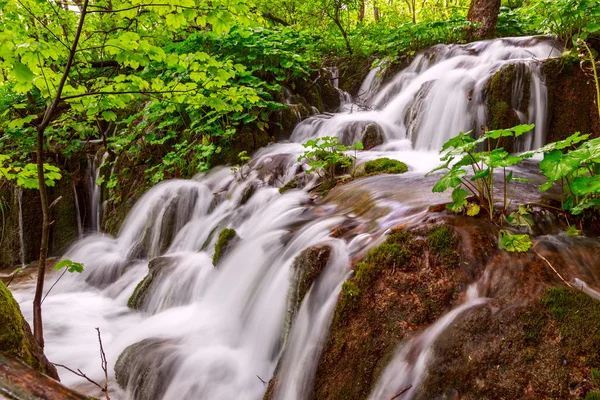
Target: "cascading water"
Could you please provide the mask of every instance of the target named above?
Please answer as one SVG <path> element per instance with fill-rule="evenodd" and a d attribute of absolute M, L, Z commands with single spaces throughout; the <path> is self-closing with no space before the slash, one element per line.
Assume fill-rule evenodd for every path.
<path fill-rule="evenodd" d="M 54 362 L 85 371 L 91 378 L 102 379 L 97 360 L 97 337 L 93 327 L 100 327 L 109 364 L 113 399 L 136 398 L 142 365 L 133 365 L 125 393 L 117 390 L 112 365 L 125 348 L 148 338 L 161 345 L 146 347 L 142 359 L 160 370 L 163 381 L 151 390 L 154 399 L 261 399 L 278 363 L 279 371 L 275 399 L 302 400 L 308 397 L 322 346 L 326 338 L 340 286 L 349 273 L 352 260 L 364 255 L 367 249 L 382 241 L 382 235 L 390 228 L 419 217 L 430 204 L 447 201 L 447 195 L 430 193 L 435 178 L 423 179 L 423 174 L 438 165 L 440 145 L 451 136 L 486 123 L 484 88 L 492 75 L 507 63 L 516 62 L 528 68 L 532 77 L 529 119 L 543 120 L 546 108 L 541 76 L 538 60 L 559 54 L 558 44 L 548 38 L 497 39 L 465 45 L 438 46 L 417 56 L 412 64 L 382 88 L 380 71 L 370 73 L 354 103 L 343 101 L 340 114 L 314 116 L 297 125 L 289 143 L 277 143 L 257 151 L 249 165 L 234 173 L 229 168 L 216 168 L 193 179 L 163 182 L 146 193 L 130 212 L 117 237 L 95 234 L 76 243 L 64 257 L 85 264 L 83 275 L 65 277 L 43 303 L 47 356 Z M 347 144 L 361 139 L 361 124 L 375 123 L 383 130 L 383 144 L 358 154 L 358 165 L 381 156 L 402 160 L 410 167 L 405 175 L 368 177 L 343 186 L 318 203 L 308 191 L 316 185 L 316 177 L 304 173 L 306 166 L 296 160 L 305 150 L 301 143 L 313 138 L 337 135 Z M 312 246 L 325 244 L 333 248 L 326 268 L 307 293 L 287 333 L 286 318 L 293 261 L 300 252 Z M 407 349 L 422 346 L 418 365 L 408 368 L 402 356 L 392 364 L 418 378 L 425 367 L 428 343 L 462 311 L 484 300 L 475 296 L 432 326 L 417 342 L 407 344 Z M 95 185 L 104 156 L 97 162 L 90 160 L 92 227 L 97 231 L 100 220 L 100 189 Z M 211 258 L 220 230 L 233 227 L 240 238 L 214 267 Z M 128 309 L 127 301 L 150 268 L 156 274 L 138 312 Z M 33 295 L 33 284 L 23 283 L 13 289 L 20 304 L 29 305 Z M 278 188 L 295 178 L 304 189 L 279 193 Z M 354 227 L 342 237 L 332 238 L 331 231 L 344 224 Z M 523 147 L 536 146 L 543 137 L 543 123 L 536 128 L 533 142 Z M 62 374 L 63 383 L 72 386 L 82 385 L 76 376 Z M 26 318 L 31 319 L 30 307 L 22 307 Z M 78 386 L 91 394 L 94 388 Z M 387 371 L 383 380 L 395 378 Z M 381 398 L 376 390 L 371 398 Z"/>
<path fill-rule="evenodd" d="M 81 215 L 81 210 L 79 204 L 79 199 L 77 189 L 74 181 L 72 181 L 72 185 L 75 207 L 75 212 L 77 224 L 78 237 L 81 239 L 83 237 L 83 233 L 84 233 L 82 220 Z"/>
<path fill-rule="evenodd" d="M 88 163 L 86 177 L 86 182 L 88 193 L 88 198 L 90 211 L 88 218 L 89 229 L 93 232 L 97 232 L 100 230 L 100 226 L 102 214 L 102 187 L 96 183 L 100 177 L 100 169 L 102 165 L 106 160 L 108 156 L 108 152 L 101 152 L 92 157 L 93 156 L 88 157 Z"/>
<path fill-rule="evenodd" d="M 23 189 L 19 187 L 15 187 L 15 192 L 17 197 L 18 205 L 18 212 L 19 230 L 19 234 L 20 256 L 21 266 L 24 267 L 25 265 L 25 247 L 23 219 L 22 201 L 23 193 Z"/>

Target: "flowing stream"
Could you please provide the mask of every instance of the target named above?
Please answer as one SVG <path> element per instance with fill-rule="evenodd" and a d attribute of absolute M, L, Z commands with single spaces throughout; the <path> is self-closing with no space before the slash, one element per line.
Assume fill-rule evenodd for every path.
<path fill-rule="evenodd" d="M 234 399 L 261 399 L 279 362 L 279 384 L 274 398 L 287 400 L 304 399 L 309 395 L 322 346 L 326 338 L 341 283 L 349 276 L 352 260 L 363 255 L 367 249 L 381 242 L 387 229 L 418 217 L 430 205 L 448 200 L 448 195 L 430 193 L 435 178 L 422 176 L 438 164 L 440 146 L 453 135 L 486 125 L 485 88 L 493 74 L 508 63 L 518 64 L 523 78 L 531 77 L 529 115 L 521 115 L 524 122 L 537 122 L 536 130 L 523 138 L 518 147 L 524 150 L 543 144 L 547 102 L 540 60 L 560 54 L 561 45 L 548 38 L 511 38 L 460 45 L 438 46 L 418 54 L 410 65 L 384 84 L 379 69 L 371 71 L 354 99 L 341 92 L 341 113 L 313 116 L 299 123 L 288 142 L 277 143 L 258 150 L 249 164 L 236 172 L 222 166 L 188 180 L 163 181 L 147 192 L 131 210 L 117 237 L 93 233 L 74 244 L 64 257 L 85 264 L 84 273 L 65 277 L 43 303 L 47 357 L 54 362 L 81 369 L 95 379 L 102 380 L 95 327 L 100 327 L 110 369 L 112 399 L 137 397 L 134 380 L 124 392 L 117 389 L 112 368 L 119 355 L 128 346 L 146 339 L 161 339 L 162 349 L 144 357 L 165 367 L 165 383 L 154 392 L 154 398 L 227 400 Z M 366 124 L 376 124 L 382 137 L 379 146 L 358 153 L 358 165 L 375 158 L 388 157 L 404 161 L 410 171 L 399 176 L 384 175 L 360 179 L 337 189 L 324 200 L 316 200 L 309 191 L 317 184 L 316 177 L 305 173 L 307 166 L 297 161 L 306 140 L 324 136 L 338 135 L 345 144 L 361 140 Z M 387 390 L 419 379 L 427 363 L 427 350 L 436 337 L 459 313 L 485 300 L 474 285 L 466 302 L 431 326 L 420 338 L 400 349 L 382 379 L 386 388 L 373 391 L 372 399 L 389 398 Z M 306 295 L 289 330 L 285 332 L 293 261 L 302 250 L 324 243 L 333 249 L 326 268 Z M 132 311 L 126 304 L 138 283 L 147 274 L 150 261 L 163 265 L 140 311 Z M 91 227 L 96 232 L 101 223 L 100 188 L 96 186 L 101 158 L 90 159 Z M 240 239 L 215 267 L 211 259 L 217 238 L 222 228 L 235 228 Z M 27 319 L 31 321 L 32 282 L 13 288 Z M 63 383 L 99 396 L 78 377 L 62 372 Z M 403 354 L 418 345 L 422 349 L 416 365 L 408 365 Z M 512 107 L 519 108 L 524 86 L 516 79 Z M 278 188 L 295 178 L 302 188 L 279 193 Z M 332 238 L 331 231 L 345 224 L 353 228 L 340 238 Z"/>

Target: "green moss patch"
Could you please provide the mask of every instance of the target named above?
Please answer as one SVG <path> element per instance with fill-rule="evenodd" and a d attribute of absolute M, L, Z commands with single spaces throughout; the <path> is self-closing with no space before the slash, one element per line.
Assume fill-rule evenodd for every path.
<path fill-rule="evenodd" d="M 364 164 L 364 168 L 365 174 L 369 175 L 382 174 L 399 174 L 407 172 L 408 168 L 406 164 L 400 161 L 392 159 L 386 158 L 381 158 L 369 161 Z"/>
<path fill-rule="evenodd" d="M 219 261 L 233 245 L 236 240 L 238 236 L 235 230 L 230 228 L 226 228 L 221 231 L 218 238 L 217 242 L 215 245 L 215 250 L 213 256 L 213 265 L 216 266 Z"/>
<path fill-rule="evenodd" d="M 0 282 L 0 351 L 8 355 L 16 357 L 36 370 L 56 379 L 58 379 L 58 375 L 54 366 L 48 362 L 43 353 L 35 341 L 28 324 L 23 317 L 18 304 L 4 283 Z"/>

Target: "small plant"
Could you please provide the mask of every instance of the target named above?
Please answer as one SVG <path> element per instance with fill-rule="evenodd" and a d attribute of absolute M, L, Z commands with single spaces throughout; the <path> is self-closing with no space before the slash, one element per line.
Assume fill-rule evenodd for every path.
<path fill-rule="evenodd" d="M 67 272 L 72 273 L 82 273 L 84 269 L 84 265 L 73 261 L 68 259 L 64 259 L 59 262 L 53 267 L 53 271 L 58 271 L 63 270 L 62 274 L 59 276 L 53 284 L 48 290 L 40 302 L 43 303 L 45 299 L 50 293 L 51 291 Z"/>
<path fill-rule="evenodd" d="M 239 161 L 237 165 L 231 168 L 234 174 L 234 176 L 237 176 L 238 180 L 242 180 L 245 179 L 244 170 L 246 166 L 246 165 L 251 159 L 252 158 L 248 155 L 247 151 L 243 151 L 239 153 L 238 152 L 238 157 L 237 157 Z"/>
<path fill-rule="evenodd" d="M 534 152 L 525 153 L 521 155 L 511 155 L 501 147 L 502 139 L 506 137 L 516 138 L 533 129 L 534 125 L 520 125 L 513 128 L 496 130 L 485 132 L 480 138 L 475 139 L 470 136 L 471 132 L 462 133 L 446 142 L 441 150 L 445 152 L 441 159 L 445 163 L 427 174 L 440 170 L 448 170 L 433 187 L 433 192 L 443 192 L 452 187 L 452 202 L 446 207 L 452 211 L 457 212 L 466 211 L 468 215 L 476 216 L 482 207 L 493 222 L 504 217 L 512 202 L 516 186 L 519 182 L 526 182 L 527 179 L 515 177 L 512 171 L 507 172 L 507 168 L 533 156 Z M 494 189 L 495 170 L 501 168 L 503 173 L 503 191 L 499 196 Z M 495 203 L 501 200 L 502 206 L 498 215 L 495 211 Z M 487 143 L 487 151 L 476 151 L 477 147 Z M 469 202 L 469 193 L 478 200 L 478 204 Z M 467 177 L 467 168 L 471 168 L 472 174 L 471 178 Z M 491 150 L 493 142 L 495 140 L 495 148 Z"/>
<path fill-rule="evenodd" d="M 338 137 L 327 136 L 308 141 L 302 145 L 303 147 L 311 149 L 304 152 L 298 159 L 299 162 L 306 160 L 310 168 L 306 172 L 307 174 L 315 172 L 322 178 L 334 179 L 336 175 L 336 168 L 354 166 L 356 158 L 356 151 L 363 148 L 362 142 L 358 142 L 351 146 L 345 146 L 341 144 Z M 349 156 L 343 152 L 349 150 L 355 150 L 355 156 Z"/>

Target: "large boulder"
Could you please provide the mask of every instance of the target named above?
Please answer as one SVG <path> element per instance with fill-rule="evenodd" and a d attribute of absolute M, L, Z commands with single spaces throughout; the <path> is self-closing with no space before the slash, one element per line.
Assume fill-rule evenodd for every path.
<path fill-rule="evenodd" d="M 166 271 L 168 269 L 177 262 L 177 257 L 157 257 L 148 263 L 148 274 L 139 283 L 130 297 L 128 301 L 128 307 L 137 310 L 145 310 L 149 300 L 148 295 L 153 292 L 153 290 L 159 282 L 161 277 Z"/>
<path fill-rule="evenodd" d="M 29 325 L 22 315 L 18 304 L 4 283 L 0 282 L 0 352 L 17 358 L 34 369 L 53 378 L 58 380 L 58 374 L 56 369 L 46 358 L 42 350 L 36 342 L 33 336 Z"/>
<path fill-rule="evenodd" d="M 127 347 L 118 358 L 114 368 L 116 380 L 120 387 L 128 391 L 131 398 L 137 400 L 152 400 L 162 398 L 176 369 L 178 359 L 174 348 L 176 344 L 173 340 L 152 338 L 140 341 Z"/>

